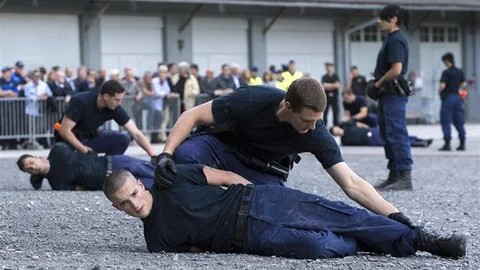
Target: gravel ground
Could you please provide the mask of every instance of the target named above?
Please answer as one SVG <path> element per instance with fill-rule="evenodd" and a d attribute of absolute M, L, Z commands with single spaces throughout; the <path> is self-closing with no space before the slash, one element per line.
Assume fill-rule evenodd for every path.
<path fill-rule="evenodd" d="M 419 224 L 446 233 L 460 231 L 470 234 L 467 258 L 459 260 L 447 260 L 424 253 L 408 258 L 399 258 L 366 254 L 340 259 L 318 260 L 297 260 L 269 257 L 223 254 L 150 254 L 146 249 L 140 221 L 129 217 L 114 209 L 100 192 L 52 192 L 45 182 L 42 191 L 34 191 L 30 186 L 26 175 L 19 173 L 12 159 L 0 159 L 0 169 L 4 172 L 0 177 L 0 267 L 4 269 L 119 269 L 281 269 L 480 269 L 479 235 L 480 215 L 479 204 L 480 157 L 415 157 L 414 192 L 386 192 L 381 194 Z M 293 171 L 289 180 L 290 186 L 309 192 L 321 194 L 330 199 L 344 200 L 353 204 L 317 164 L 313 156 L 305 154 L 301 163 Z M 385 161 L 382 156 L 363 156 L 345 155 L 345 159 L 356 172 L 373 183 L 386 176 Z"/>

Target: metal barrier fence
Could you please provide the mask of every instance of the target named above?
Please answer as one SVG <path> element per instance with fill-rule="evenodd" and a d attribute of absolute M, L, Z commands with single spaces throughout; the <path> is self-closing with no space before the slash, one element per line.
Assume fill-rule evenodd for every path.
<path fill-rule="evenodd" d="M 39 138 L 45 139 L 50 145 L 54 132 L 54 124 L 60 120 L 68 105 L 63 97 L 58 97 L 45 100 L 30 100 L 26 98 L 0 98 L 0 142 L 8 140 L 14 140 L 20 143 L 25 148 L 41 148 L 37 141 Z M 145 99 L 138 101 L 132 96 L 125 96 L 122 102 L 122 106 L 144 134 L 156 135 L 156 134 L 169 132 L 181 114 L 181 100 L 178 98 L 164 98 L 163 111 L 158 111 L 150 105 L 150 99 Z M 126 132 L 123 128 L 119 127 L 113 120 L 104 124 L 100 129 L 111 129 Z M 195 104 L 197 105 L 210 101 L 211 97 L 205 94 L 201 94 L 196 97 Z"/>

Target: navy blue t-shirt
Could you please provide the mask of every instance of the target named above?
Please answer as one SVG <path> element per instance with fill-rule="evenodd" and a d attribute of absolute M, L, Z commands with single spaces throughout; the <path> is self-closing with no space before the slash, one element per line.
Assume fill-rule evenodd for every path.
<path fill-rule="evenodd" d="M 218 138 L 226 144 L 243 149 L 253 156 L 264 161 L 280 160 L 290 155 L 306 152 L 313 153 L 326 170 L 343 160 L 339 147 L 325 126 L 322 120 L 318 121 L 315 129 L 302 134 L 295 130 L 291 124 L 279 121 L 276 114 L 279 105 L 286 96 L 286 92 L 275 88 L 264 86 L 247 86 L 240 88 L 231 94 L 214 99 L 212 105 L 212 111 L 215 123 L 236 122 L 236 128 L 233 132 L 229 131 L 217 134 Z"/>
<path fill-rule="evenodd" d="M 230 251 L 230 238 L 236 226 L 235 222 L 245 186 L 241 185 L 233 185 L 226 189 L 219 186 L 208 185 L 207 180 L 203 172 L 204 165 L 196 164 L 179 164 L 172 188 L 160 190 L 154 186 L 149 190 L 153 198 L 152 208 L 149 216 L 143 219 L 145 238 L 149 252 L 189 252 L 192 246 L 208 251 L 212 251 L 222 253 Z"/>
<path fill-rule="evenodd" d="M 453 94 L 458 94 L 459 92 L 460 85 L 466 80 L 464 74 L 462 70 L 456 67 L 453 66 L 443 71 L 440 81 L 441 83 L 445 83 L 445 89 L 442 91 Z"/>
<path fill-rule="evenodd" d="M 126 111 L 120 106 L 116 107 L 115 110 L 111 110 L 105 107 L 106 108 L 99 109 L 97 105 L 97 99 L 98 93 L 94 92 L 87 92 L 83 93 L 79 93 L 72 98 L 66 110 L 65 115 L 67 116 L 76 123 L 74 130 L 78 131 L 89 132 L 94 131 L 108 120 L 114 119 L 120 126 L 124 126 L 130 119 Z"/>
<path fill-rule="evenodd" d="M 402 67 L 401 76 L 405 76 L 408 69 L 409 49 L 408 42 L 406 38 L 401 31 L 398 30 L 391 33 L 386 37 L 380 50 L 377 58 L 377 62 L 376 67 L 374 73 L 374 77 L 377 81 L 381 78 L 390 70 L 393 63 L 398 62 L 402 63 Z"/>
<path fill-rule="evenodd" d="M 19 92 L 16 82 L 12 79 L 8 80 L 10 81 L 5 80 L 2 76 L 2 78 L 0 78 L 0 88 L 5 91 L 10 90 L 18 94 Z"/>
<path fill-rule="evenodd" d="M 107 169 L 107 158 L 104 156 L 98 156 L 89 154 L 85 154 L 75 151 L 67 144 L 63 142 L 58 142 L 53 145 L 48 157 L 50 164 L 50 168 L 49 173 L 45 176 L 53 190 L 74 190 L 77 185 L 83 187 L 88 190 L 103 190 L 103 185 L 106 177 Z"/>
<path fill-rule="evenodd" d="M 334 83 L 339 82 L 339 78 L 337 74 L 334 74 L 330 76 L 327 72 L 327 74 L 323 75 L 321 79 L 322 84 L 325 83 L 329 83 L 333 84 Z M 326 91 L 327 95 L 337 95 L 338 93 L 338 89 L 332 89 L 334 90 Z"/>
<path fill-rule="evenodd" d="M 343 102 L 344 110 L 350 112 L 350 117 L 359 113 L 361 108 L 363 107 L 367 107 L 367 102 L 364 96 L 356 96 L 356 100 L 351 103 Z"/>
<path fill-rule="evenodd" d="M 341 144 L 347 146 L 365 146 L 369 145 L 369 138 L 368 134 L 370 129 L 355 127 L 357 126 L 355 126 L 348 125 L 343 128 L 344 130 L 344 134 L 341 138 Z"/>

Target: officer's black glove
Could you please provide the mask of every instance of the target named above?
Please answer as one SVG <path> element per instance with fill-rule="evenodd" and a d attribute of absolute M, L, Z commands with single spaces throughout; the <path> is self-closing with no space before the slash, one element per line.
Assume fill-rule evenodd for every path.
<path fill-rule="evenodd" d="M 157 156 L 151 156 L 151 164 L 155 167 L 157 164 Z"/>
<path fill-rule="evenodd" d="M 158 188 L 162 189 L 166 189 L 170 188 L 173 184 L 174 176 L 177 172 L 177 170 L 171 154 L 166 152 L 162 152 L 156 159 L 157 164 L 155 170 L 155 184 Z"/>
<path fill-rule="evenodd" d="M 389 215 L 388 218 L 392 219 L 405 225 L 406 225 L 411 228 L 416 228 L 416 227 L 410 219 L 405 215 L 401 212 L 396 212 Z"/>
<path fill-rule="evenodd" d="M 375 85 L 376 82 L 374 80 L 370 80 L 367 84 L 366 89 L 367 95 L 372 99 L 376 101 L 377 100 L 378 100 L 380 94 L 379 92 L 380 88 L 379 90 Z"/>

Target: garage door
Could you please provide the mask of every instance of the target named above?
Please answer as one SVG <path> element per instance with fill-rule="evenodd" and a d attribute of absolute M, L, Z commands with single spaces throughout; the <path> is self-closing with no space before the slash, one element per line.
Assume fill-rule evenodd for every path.
<path fill-rule="evenodd" d="M 114 69 L 120 69 L 123 77 L 123 68 L 128 67 L 133 68 L 137 75 L 141 75 L 146 71 L 156 71 L 157 64 L 163 60 L 162 32 L 163 24 L 160 17 L 115 16 L 103 16 L 101 22 L 101 44 L 102 66 L 108 70 Z"/>
<path fill-rule="evenodd" d="M 62 15 L 22 14 L 2 14 L 0 18 L 0 65 L 3 66 L 7 65 L 12 66 L 16 61 L 20 60 L 24 61 L 26 70 L 32 70 L 44 65 L 48 69 L 56 65 L 63 67 L 69 66 L 76 67 L 80 64 L 79 26 L 78 17 L 74 15 Z"/>
<path fill-rule="evenodd" d="M 428 122 L 437 122 L 439 119 L 439 113 L 441 101 L 438 94 L 439 82 L 442 73 L 445 68 L 441 58 L 445 53 L 450 52 L 454 54 L 456 66 L 462 68 L 462 50 L 460 33 L 461 33 L 459 25 L 425 25 L 420 28 L 420 40 L 421 74 L 423 81 L 422 96 L 426 102 L 425 111 Z"/>
<path fill-rule="evenodd" d="M 201 74 L 203 74 L 207 68 L 213 68 L 217 75 L 220 71 L 222 64 L 238 63 L 243 68 L 247 68 L 248 60 L 247 32 L 248 24 L 246 19 L 228 18 L 196 18 L 193 22 L 193 62 L 199 65 Z"/>
<path fill-rule="evenodd" d="M 295 60 L 298 71 L 309 72 L 315 78 L 319 79 L 325 72 L 324 62 L 333 62 L 334 58 L 333 37 L 334 25 L 332 21 L 322 20 L 307 20 L 279 19 L 267 33 L 266 39 L 267 45 L 267 65 L 275 64 L 278 69 L 282 63 L 286 64 L 291 60 Z"/>
<path fill-rule="evenodd" d="M 366 80 L 373 79 L 373 74 L 376 64 L 377 57 L 380 49 L 382 45 L 383 37 L 377 26 L 377 25 L 365 28 L 352 33 L 350 36 L 351 61 L 350 64 L 358 67 L 360 73 L 368 79 Z"/>

